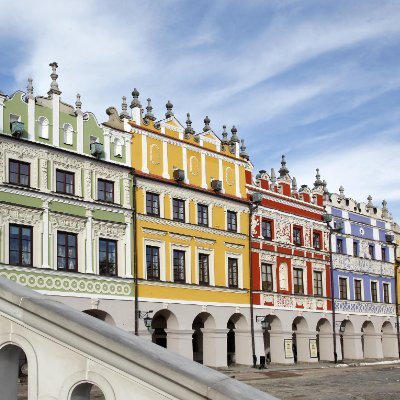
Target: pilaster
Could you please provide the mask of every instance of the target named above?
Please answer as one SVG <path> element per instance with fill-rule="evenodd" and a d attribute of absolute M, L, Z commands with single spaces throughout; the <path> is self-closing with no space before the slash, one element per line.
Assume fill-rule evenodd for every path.
<path fill-rule="evenodd" d="M 93 274 L 93 259 L 92 255 L 93 249 L 92 228 L 93 222 L 92 211 L 87 209 L 86 214 L 87 219 L 86 224 L 86 273 Z"/>
<path fill-rule="evenodd" d="M 189 359 L 193 359 L 192 336 L 195 330 L 180 330 L 166 329 L 167 337 L 167 349 L 174 352 L 179 354 Z"/>
<path fill-rule="evenodd" d="M 203 334 L 203 364 L 212 367 L 227 367 L 227 333 L 230 331 L 227 329 L 208 329 L 202 328 L 201 330 Z"/>

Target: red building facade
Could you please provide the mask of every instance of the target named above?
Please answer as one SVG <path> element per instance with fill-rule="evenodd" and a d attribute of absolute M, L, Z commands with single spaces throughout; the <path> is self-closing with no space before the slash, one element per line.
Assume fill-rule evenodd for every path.
<path fill-rule="evenodd" d="M 252 245 L 252 297 L 254 317 L 255 352 L 257 356 L 266 356 L 267 361 L 280 363 L 307 362 L 322 360 L 333 360 L 333 352 L 329 255 L 329 234 L 322 217 L 324 213 L 323 198 L 326 185 L 321 180 L 317 169 L 316 180 L 312 189 L 303 184 L 298 190 L 296 179 L 291 178 L 283 155 L 278 178 L 272 168 L 270 176 L 266 171 L 260 171 L 254 181 L 250 174 L 247 175 L 247 187 L 250 197 L 259 200 L 253 212 L 251 225 Z"/>

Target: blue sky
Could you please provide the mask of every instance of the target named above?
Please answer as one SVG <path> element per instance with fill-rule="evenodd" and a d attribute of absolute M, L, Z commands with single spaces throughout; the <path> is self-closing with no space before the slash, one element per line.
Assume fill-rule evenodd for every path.
<path fill-rule="evenodd" d="M 312 184 L 317 166 L 328 183 L 328 189 L 335 192 L 342 183 L 348 196 L 364 202 L 370 193 L 376 206 L 385 198 L 396 220 L 400 218 L 400 1 L 337 0 L 303 1 L 163 0 L 141 1 L 41 1 L 39 6 L 30 1 L 3 2 L 0 17 L 0 90 L 8 94 L 26 87 L 27 76 L 33 76 L 36 95 L 46 93 L 49 87 L 49 61 L 59 62 L 59 83 L 64 101 L 73 103 L 78 92 L 82 95 L 83 109 L 95 112 L 101 121 L 107 119 L 104 110 L 111 105 L 120 106 L 122 96 L 127 95 L 129 102 L 134 86 L 140 90 L 142 105 L 147 97 L 152 97 L 155 115 L 161 118 L 165 112 L 165 102 L 170 99 L 174 105 L 175 115 L 184 123 L 187 111 L 191 113 L 196 132 L 202 129 L 205 115 L 210 116 L 212 129 L 219 135 L 223 124 L 237 126 L 239 136 L 245 139 L 255 170 L 278 168 L 281 154 L 285 154 L 291 174 L 297 178 L 298 184 Z"/>

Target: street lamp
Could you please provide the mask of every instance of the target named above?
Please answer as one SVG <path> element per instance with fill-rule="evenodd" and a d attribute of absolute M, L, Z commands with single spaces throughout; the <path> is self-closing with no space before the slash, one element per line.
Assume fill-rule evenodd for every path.
<path fill-rule="evenodd" d="M 253 272 L 252 263 L 252 223 L 253 213 L 257 210 L 259 205 L 262 201 L 262 194 L 257 192 L 252 194 L 249 205 L 249 264 L 250 272 L 249 276 L 250 282 L 249 288 L 250 302 L 250 312 L 251 330 L 252 350 L 253 368 L 255 368 L 257 363 L 257 357 L 255 353 L 254 321 L 253 298 L 253 292 L 252 285 L 253 277 L 252 270 Z"/>
<path fill-rule="evenodd" d="M 261 327 L 262 330 L 265 331 L 269 330 L 270 326 L 270 322 L 268 322 L 264 316 L 256 316 L 256 322 L 259 323 L 260 323 Z"/>
<path fill-rule="evenodd" d="M 333 267 L 332 246 L 332 232 L 338 232 L 342 231 L 343 227 L 343 222 L 338 220 L 335 224 L 335 228 L 330 225 L 333 220 L 333 215 L 331 214 L 325 213 L 322 217 L 327 226 L 329 233 L 329 247 L 330 269 L 331 296 L 332 312 L 332 316 L 333 338 L 334 362 L 337 363 L 337 357 L 336 334 L 336 321 L 334 297 L 334 284 Z"/>
<path fill-rule="evenodd" d="M 147 329 L 150 329 L 151 327 L 152 321 L 152 317 L 148 315 L 154 312 L 152 310 L 146 311 L 148 312 L 143 312 L 139 310 L 138 313 L 138 317 L 139 319 L 143 319 L 144 324 Z"/>

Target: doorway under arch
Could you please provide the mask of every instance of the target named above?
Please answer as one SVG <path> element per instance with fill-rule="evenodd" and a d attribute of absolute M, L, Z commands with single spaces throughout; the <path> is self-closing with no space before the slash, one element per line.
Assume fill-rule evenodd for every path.
<path fill-rule="evenodd" d="M 316 327 L 317 337 L 318 361 L 334 361 L 334 356 L 332 326 L 330 322 L 325 318 L 321 318 L 318 322 Z"/>
<path fill-rule="evenodd" d="M 383 357 L 388 358 L 399 358 L 399 351 L 398 347 L 397 334 L 391 322 L 389 321 L 385 321 L 382 326 L 381 330 L 382 334 L 382 347 Z"/>
<path fill-rule="evenodd" d="M 227 323 L 227 365 L 236 364 L 248 364 L 252 361 L 249 358 L 249 354 L 251 354 L 251 347 L 249 347 L 248 333 L 248 324 L 247 320 L 243 314 L 239 313 L 234 313 L 229 319 Z"/>
<path fill-rule="evenodd" d="M 207 366 L 207 358 L 204 354 L 203 328 L 210 329 L 215 328 L 215 321 L 212 315 L 206 312 L 202 312 L 195 317 L 192 324 L 192 328 L 194 331 L 192 335 L 192 340 L 193 360 L 202 364 L 205 363 Z M 211 348 L 206 351 L 211 352 L 214 350 Z M 208 342 L 208 346 L 212 345 Z"/>
<path fill-rule="evenodd" d="M 298 316 L 293 320 L 292 327 L 292 342 L 294 362 L 296 363 L 299 361 L 307 361 L 302 359 L 302 357 L 301 356 L 299 360 L 299 346 L 303 346 L 304 344 L 304 340 L 300 341 L 298 338 L 297 332 L 307 332 L 309 331 L 308 326 L 308 324 L 304 317 L 300 316 Z M 301 353 L 305 353 L 308 354 L 308 347 L 306 353 L 302 347 L 301 352 Z"/>
<path fill-rule="evenodd" d="M 281 359 L 284 358 L 283 353 L 283 345 L 277 344 L 274 345 L 271 335 L 274 331 L 282 331 L 282 324 L 280 320 L 277 316 L 273 315 L 267 315 L 264 319 L 266 326 L 266 328 L 263 333 L 264 351 L 267 363 L 274 362 L 281 362 Z"/>
<path fill-rule="evenodd" d="M 19 398 L 20 392 L 25 390 L 24 386 L 29 385 L 28 376 L 28 361 L 25 353 L 19 346 L 12 344 L 8 344 L 0 348 L 0 382 L 1 398 L 8 399 L 15 399 Z M 28 391 L 26 387 L 26 391 Z"/>

